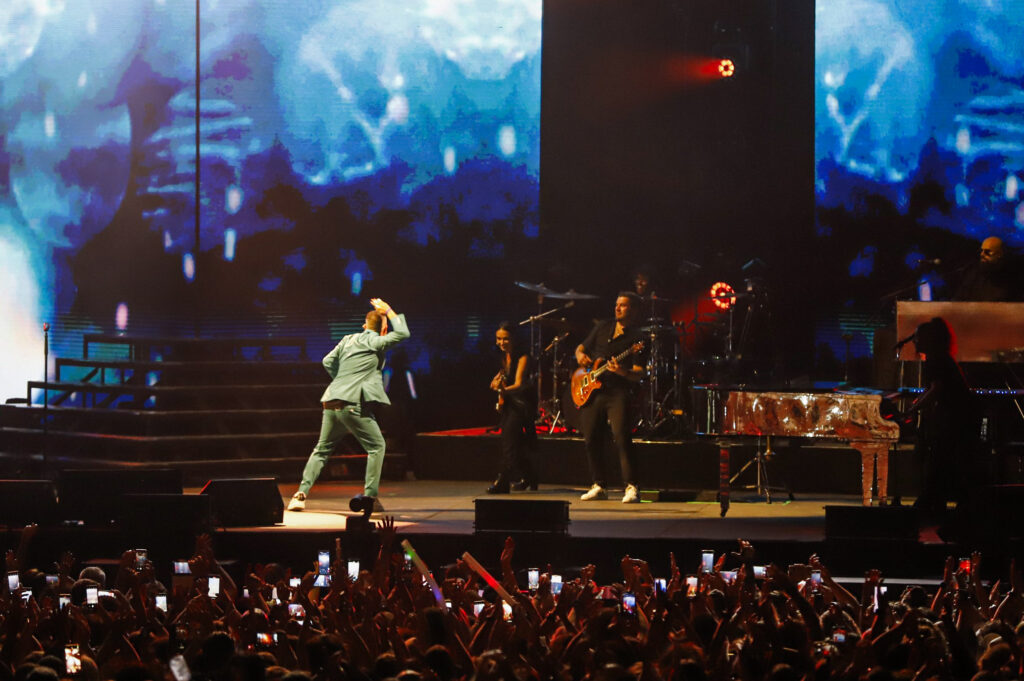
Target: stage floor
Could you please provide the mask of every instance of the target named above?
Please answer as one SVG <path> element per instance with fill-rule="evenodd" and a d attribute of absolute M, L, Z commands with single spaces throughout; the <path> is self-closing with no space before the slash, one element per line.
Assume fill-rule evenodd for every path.
<path fill-rule="evenodd" d="M 578 498 L 586 489 L 555 485 L 541 485 L 538 491 L 496 495 L 485 495 L 486 484 L 470 481 L 385 481 L 379 497 L 387 515 L 392 515 L 403 532 L 419 534 L 470 534 L 474 532 L 475 499 L 558 500 L 569 502 L 569 536 L 576 538 L 643 539 L 685 539 L 734 540 L 740 537 L 763 541 L 822 542 L 825 538 L 825 505 L 858 506 L 861 500 L 855 495 L 819 495 L 799 494 L 792 502 L 782 495 L 769 504 L 752 492 L 734 491 L 727 516 L 722 519 L 714 491 L 693 492 L 686 501 L 645 501 L 639 504 L 621 504 L 621 490 L 610 490 L 610 500 L 584 502 Z M 283 524 L 262 529 L 266 531 L 336 531 L 345 529 L 349 498 L 360 491 L 362 486 L 354 482 L 320 482 L 313 488 L 304 512 L 285 512 Z M 282 484 L 279 489 L 286 503 L 295 489 L 294 484 Z"/>

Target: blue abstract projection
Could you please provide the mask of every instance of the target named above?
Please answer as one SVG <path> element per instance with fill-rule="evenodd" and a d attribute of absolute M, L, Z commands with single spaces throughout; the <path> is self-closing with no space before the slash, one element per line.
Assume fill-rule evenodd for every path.
<path fill-rule="evenodd" d="M 816 191 L 819 215 L 835 216 L 836 207 L 860 216 L 871 210 L 871 196 L 890 203 L 904 216 L 911 214 L 918 226 L 941 228 L 976 240 L 995 233 L 1011 244 L 1024 245 L 1024 197 L 1019 190 L 1024 165 L 1024 6 L 1014 0 L 816 0 Z M 819 225 L 819 234 L 834 234 L 838 223 Z"/>
<path fill-rule="evenodd" d="M 173 332 L 197 320 L 200 333 L 260 332 L 261 314 L 290 321 L 323 309 L 363 309 L 367 295 L 420 260 L 419 280 L 433 281 L 454 258 L 496 263 L 512 246 L 538 240 L 541 0 L 201 0 L 199 78 L 196 74 L 195 4 L 160 0 L 7 0 L 0 9 L 0 307 L 8 333 L 0 335 L 0 394 L 24 394 L 24 381 L 41 375 L 42 322 L 52 321 L 56 352 L 74 353 L 82 331 Z M 326 319 L 298 331 L 327 342 Z M 427 348 L 410 346 L 410 356 L 423 356 Z"/>

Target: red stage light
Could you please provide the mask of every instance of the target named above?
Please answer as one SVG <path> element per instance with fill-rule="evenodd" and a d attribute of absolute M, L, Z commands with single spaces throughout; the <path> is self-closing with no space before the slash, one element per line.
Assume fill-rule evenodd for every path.
<path fill-rule="evenodd" d="M 719 75 L 724 78 L 732 77 L 735 72 L 735 64 L 731 59 L 725 58 L 719 61 L 717 66 Z"/>
<path fill-rule="evenodd" d="M 710 289 L 710 296 L 714 304 L 718 309 L 727 310 L 736 303 L 735 291 L 727 282 L 715 282 Z"/>

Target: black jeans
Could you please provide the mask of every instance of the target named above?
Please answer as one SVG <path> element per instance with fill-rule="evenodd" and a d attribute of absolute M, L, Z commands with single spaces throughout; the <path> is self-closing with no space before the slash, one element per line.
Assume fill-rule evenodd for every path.
<path fill-rule="evenodd" d="M 502 470 L 497 478 L 499 483 L 516 481 L 517 475 L 529 483 L 537 483 L 537 478 L 531 458 L 532 453 L 537 449 L 537 440 L 534 416 L 526 411 L 506 405 L 501 414 L 500 421 L 502 460 Z"/>
<path fill-rule="evenodd" d="M 629 394 L 623 390 L 610 390 L 606 388 L 592 394 L 590 400 L 580 411 L 580 425 L 584 439 L 593 482 L 603 487 L 607 486 L 607 478 L 604 453 L 604 448 L 609 424 L 618 455 L 622 478 L 625 484 L 636 484 L 635 461 L 631 437 L 631 412 Z"/>

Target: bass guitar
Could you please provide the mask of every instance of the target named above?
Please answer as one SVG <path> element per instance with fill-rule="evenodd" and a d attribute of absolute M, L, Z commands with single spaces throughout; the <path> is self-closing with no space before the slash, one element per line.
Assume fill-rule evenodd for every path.
<path fill-rule="evenodd" d="M 601 388 L 600 376 L 608 370 L 609 364 L 597 360 L 593 369 L 589 371 L 583 367 L 578 368 L 572 375 L 570 383 L 573 402 L 579 409 L 585 405 L 593 392 Z M 618 363 L 630 355 L 640 351 L 644 345 L 644 341 L 638 341 L 623 352 L 613 357 L 614 361 Z"/>

